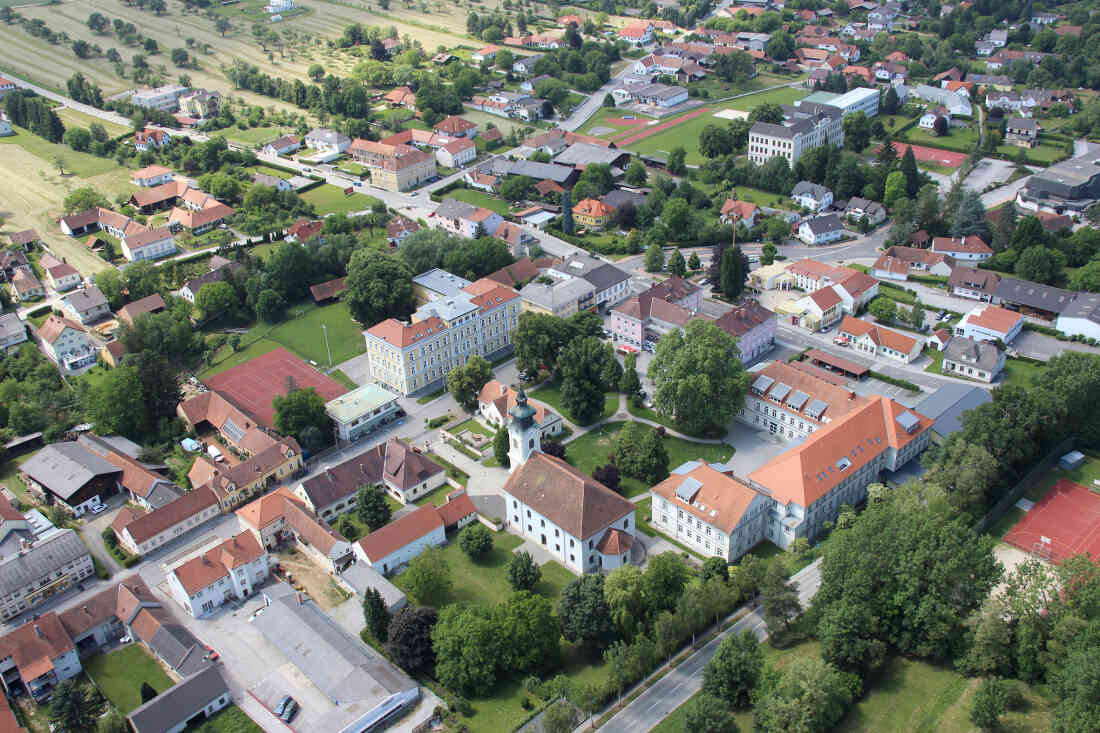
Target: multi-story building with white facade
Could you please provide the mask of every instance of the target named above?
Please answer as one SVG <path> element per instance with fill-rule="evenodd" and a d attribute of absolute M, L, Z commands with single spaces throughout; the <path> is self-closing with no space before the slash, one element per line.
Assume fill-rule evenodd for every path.
<path fill-rule="evenodd" d="M 850 316 L 845 316 L 838 328 L 839 335 L 849 339 L 851 348 L 866 355 L 884 357 L 907 364 L 920 356 L 924 342 L 901 332 L 890 329 Z"/>
<path fill-rule="evenodd" d="M 748 151 L 750 161 L 761 166 L 769 157 L 784 156 L 792 166 L 806 150 L 828 144 L 842 147 L 844 139 L 841 110 L 830 105 L 804 103 L 797 108 L 790 107 L 784 125 L 756 121 L 750 129 Z"/>
<path fill-rule="evenodd" d="M 170 228 L 166 227 L 130 234 L 122 238 L 120 242 L 123 255 L 130 261 L 153 260 L 176 253 L 174 237 Z"/>
<path fill-rule="evenodd" d="M 815 213 L 822 211 L 832 205 L 834 198 L 833 192 L 824 186 L 808 181 L 800 181 L 793 189 L 791 193 L 792 200 L 799 205 Z"/>
<path fill-rule="evenodd" d="M 952 337 L 943 347 L 942 373 L 983 381 L 990 384 L 1003 369 L 1006 359 L 1004 352 L 993 343 L 962 337 Z"/>
<path fill-rule="evenodd" d="M 981 304 L 969 311 L 955 326 L 955 335 L 983 341 L 992 341 L 999 340 L 1006 345 L 1011 343 L 1023 330 L 1024 318 L 1020 313 L 990 304 Z"/>
<path fill-rule="evenodd" d="M 878 88 L 859 87 L 828 100 L 828 105 L 839 108 L 846 115 L 861 111 L 868 117 L 874 117 L 879 113 L 880 93 Z M 855 60 L 858 60 L 858 52 Z"/>
<path fill-rule="evenodd" d="M 372 184 L 386 190 L 395 191 L 403 191 L 414 188 L 437 174 L 436 158 L 433 154 L 409 145 L 400 144 L 396 145 L 357 139 L 346 148 L 349 155 L 366 166 L 370 174 Z M 464 154 L 460 151 L 455 151 L 456 157 Z M 464 155 L 470 157 L 468 151 Z"/>
<path fill-rule="evenodd" d="M 458 236 L 469 238 L 475 238 L 481 236 L 493 236 L 504 220 L 499 213 L 452 198 L 446 198 L 435 211 L 430 215 L 433 222 L 442 228 Z"/>
<path fill-rule="evenodd" d="M 629 273 L 610 263 L 589 255 L 585 254 L 572 257 L 547 269 L 544 274 L 556 279 L 567 279 L 580 278 L 591 284 L 595 290 L 595 305 L 599 308 L 610 308 L 623 300 L 632 293 Z"/>
<path fill-rule="evenodd" d="M 563 461 L 540 452 L 533 452 L 509 477 L 502 490 L 506 506 L 505 522 L 527 539 L 542 548 L 568 569 L 577 574 L 612 570 L 630 562 L 635 530 L 635 505 Z"/>
<path fill-rule="evenodd" d="M 188 613 L 197 618 L 208 616 L 227 601 L 234 599 L 242 600 L 251 596 L 257 586 L 265 581 L 270 575 L 270 564 L 267 552 L 252 532 L 245 531 L 228 539 L 209 550 L 176 566 L 167 573 L 166 580 L 170 594 Z"/>
<path fill-rule="evenodd" d="M 83 326 L 67 318 L 51 315 L 38 331 L 39 338 L 46 355 L 68 373 L 79 373 L 90 368 L 96 364 L 98 356 L 89 339 L 87 331 Z"/>
<path fill-rule="evenodd" d="M 438 386 L 453 367 L 463 365 L 474 354 L 489 358 L 512 347 L 512 331 L 517 328 L 521 304 L 520 295 L 513 289 L 484 278 L 465 287 L 451 298 L 431 301 L 421 306 L 407 324 L 391 318 L 376 324 L 364 333 L 372 377 L 403 396 Z"/>
<path fill-rule="evenodd" d="M 135 106 L 169 112 L 173 112 L 179 109 L 179 98 L 190 90 L 189 88 L 177 85 L 167 85 L 141 91 L 130 96 L 129 101 Z"/>
<path fill-rule="evenodd" d="M 7 538 L 14 547 L 5 547 L 5 554 L 0 560 L 0 616 L 6 621 L 36 606 L 92 576 L 94 572 L 93 562 L 87 547 L 73 529 L 56 529 L 39 513 L 39 522 L 45 524 L 44 531 L 35 533 L 28 522 L 28 518 L 14 509 L 7 501 L 1 499 L 4 506 L 0 508 L 0 529 L 6 530 L 10 523 L 22 529 L 20 537 Z"/>
<path fill-rule="evenodd" d="M 124 506 L 116 516 L 111 525 L 121 546 L 132 554 L 143 555 L 220 515 L 222 507 L 212 489 L 201 486 L 162 506 L 144 513 L 132 507 Z"/>
<path fill-rule="evenodd" d="M 867 400 L 847 389 L 825 381 L 799 368 L 800 363 L 791 364 L 776 361 L 750 367 L 751 383 L 742 408 L 738 411 L 737 420 L 785 439 L 805 438 L 816 430 L 837 420 L 865 404 Z"/>
<path fill-rule="evenodd" d="M 755 300 L 747 299 L 717 319 L 715 323 L 721 330 L 737 339 L 737 346 L 741 360 L 746 363 L 769 351 L 774 347 L 778 320 L 775 314 Z"/>
<path fill-rule="evenodd" d="M 374 384 L 367 383 L 326 403 L 325 408 L 326 413 L 335 425 L 339 439 L 343 441 L 353 442 L 371 432 L 385 422 L 392 420 L 399 408 L 397 395 Z"/>

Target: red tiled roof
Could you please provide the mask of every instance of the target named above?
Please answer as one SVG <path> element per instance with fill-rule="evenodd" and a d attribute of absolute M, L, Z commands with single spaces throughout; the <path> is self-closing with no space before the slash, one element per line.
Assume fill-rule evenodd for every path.
<path fill-rule="evenodd" d="M 963 238 L 934 237 L 932 241 L 932 252 L 947 253 L 961 252 L 975 254 L 992 254 L 992 249 L 980 238 L 976 235 L 969 235 Z"/>
<path fill-rule="evenodd" d="M 445 527 L 451 527 L 456 525 L 462 520 L 477 513 L 476 508 L 469 496 L 464 491 L 460 494 L 452 497 L 445 503 L 438 507 L 438 512 Z"/>
<path fill-rule="evenodd" d="M 841 303 L 842 301 L 839 295 L 829 286 L 825 286 L 809 294 L 809 298 L 824 312 Z"/>
<path fill-rule="evenodd" d="M 318 284 L 310 287 L 311 296 L 315 302 L 320 302 L 337 296 L 345 290 L 345 278 L 341 277 Z"/>
<path fill-rule="evenodd" d="M 1001 333 L 1006 333 L 1016 326 L 1018 322 L 1022 321 L 1023 317 L 1020 313 L 992 305 L 986 305 L 980 310 L 976 309 L 966 316 L 967 323 Z"/>
<path fill-rule="evenodd" d="M 633 543 L 633 536 L 623 530 L 615 528 L 609 528 L 602 537 L 596 548 L 599 553 L 606 555 L 620 555 L 630 551 Z"/>
<path fill-rule="evenodd" d="M 377 562 L 438 529 L 443 529 L 445 525 L 438 509 L 429 503 L 389 523 L 359 540 L 359 544 L 372 563 Z"/>

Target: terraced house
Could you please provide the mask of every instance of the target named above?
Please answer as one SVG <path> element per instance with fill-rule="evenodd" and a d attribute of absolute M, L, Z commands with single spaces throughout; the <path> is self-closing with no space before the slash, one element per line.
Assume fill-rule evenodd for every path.
<path fill-rule="evenodd" d="M 375 379 L 404 396 L 439 387 L 447 373 L 454 367 L 463 365 L 474 354 L 490 358 L 512 348 L 511 333 L 517 328 L 522 299 L 515 290 L 484 278 L 462 288 L 452 296 L 427 302 L 415 311 L 407 324 L 391 318 L 374 325 L 364 333 L 371 373 Z"/>

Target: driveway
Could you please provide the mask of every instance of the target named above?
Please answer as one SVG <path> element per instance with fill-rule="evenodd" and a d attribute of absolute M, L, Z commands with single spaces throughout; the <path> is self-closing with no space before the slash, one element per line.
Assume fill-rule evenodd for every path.
<path fill-rule="evenodd" d="M 964 187 L 974 191 L 983 192 L 989 187 L 1007 180 L 1016 166 L 1012 162 L 987 158 L 982 158 L 963 182 Z"/>
<path fill-rule="evenodd" d="M 1067 350 L 1076 351 L 1084 353 L 1100 354 L 1100 348 L 1080 343 L 1067 341 L 1061 341 L 1053 337 L 1037 332 L 1024 329 L 1010 347 L 1019 351 L 1021 355 L 1046 361 Z"/>
<path fill-rule="evenodd" d="M 726 436 L 726 441 L 734 445 L 735 453 L 728 463 L 736 476 L 743 478 L 776 457 L 800 444 L 803 439 L 781 439 L 769 433 L 757 430 L 735 420 Z"/>

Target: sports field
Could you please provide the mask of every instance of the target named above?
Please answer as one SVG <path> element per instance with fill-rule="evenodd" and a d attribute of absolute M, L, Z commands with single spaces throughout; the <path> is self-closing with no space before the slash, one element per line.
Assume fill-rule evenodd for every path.
<path fill-rule="evenodd" d="M 285 395 L 293 389 L 302 389 L 313 387 L 326 402 L 346 392 L 346 388 L 283 348 L 279 348 L 204 380 L 211 389 L 220 392 L 269 428 L 274 428 L 274 411 L 272 400 L 275 395 Z"/>
<path fill-rule="evenodd" d="M 1057 563 L 1070 555 L 1088 553 L 1094 558 L 1100 557 L 1100 495 L 1081 485 L 1061 478 L 1055 485 L 1004 537 L 1004 541 L 1026 552 L 1033 552 Z"/>
<path fill-rule="evenodd" d="M 322 216 L 331 213 L 347 213 L 371 208 L 377 199 L 357 192 L 347 195 L 344 189 L 330 184 L 325 184 L 300 194 L 302 199 L 314 205 L 317 215 Z"/>
<path fill-rule="evenodd" d="M 893 143 L 899 157 L 905 154 L 907 148 L 912 148 L 915 160 L 932 163 L 952 169 L 956 168 L 964 162 L 968 156 L 962 153 L 918 145 L 911 145 L 904 143 Z M 876 153 L 882 148 L 881 144 L 875 149 Z"/>

